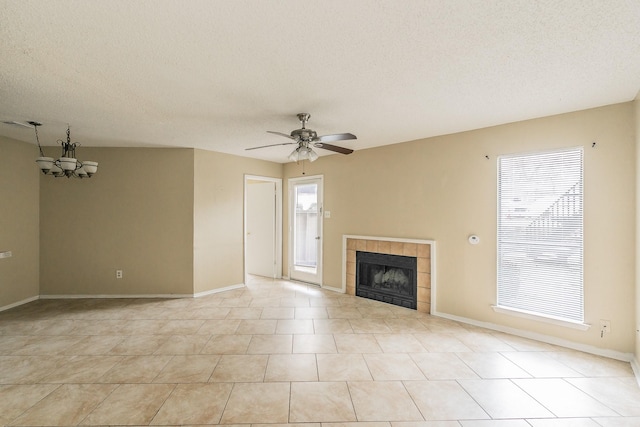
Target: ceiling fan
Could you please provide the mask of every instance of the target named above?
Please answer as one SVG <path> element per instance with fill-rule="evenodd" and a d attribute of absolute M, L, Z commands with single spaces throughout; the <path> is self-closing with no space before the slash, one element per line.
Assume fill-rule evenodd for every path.
<path fill-rule="evenodd" d="M 293 130 L 289 135 L 284 133 L 272 131 L 266 131 L 269 133 L 283 136 L 294 141 L 248 148 L 245 150 L 251 150 L 275 146 L 298 144 L 296 148 L 288 157 L 292 161 L 308 160 L 312 162 L 316 160 L 318 156 L 312 148 L 320 148 L 342 154 L 351 154 L 354 150 L 333 145 L 326 142 L 357 139 L 355 135 L 348 133 L 333 134 L 320 136 L 314 131 L 305 127 L 310 117 L 310 113 L 299 113 L 297 116 L 302 125 L 301 129 Z"/>

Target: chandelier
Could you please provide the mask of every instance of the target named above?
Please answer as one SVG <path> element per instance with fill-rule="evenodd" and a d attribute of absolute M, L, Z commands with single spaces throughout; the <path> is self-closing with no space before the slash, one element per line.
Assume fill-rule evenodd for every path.
<path fill-rule="evenodd" d="M 318 159 L 318 154 L 312 150 L 310 146 L 308 141 L 301 141 L 298 146 L 288 157 L 292 161 L 298 162 L 302 160 L 308 160 L 312 162 Z"/>
<path fill-rule="evenodd" d="M 33 121 L 27 122 L 34 127 L 36 137 L 36 141 L 41 155 L 35 160 L 44 175 L 51 175 L 55 177 L 65 177 L 89 178 L 97 172 L 98 163 L 93 161 L 81 161 L 76 158 L 75 150 L 79 143 L 71 143 L 70 132 L 70 127 L 67 128 L 67 141 L 60 140 L 56 141 L 61 144 L 62 150 L 61 156 L 56 160 L 51 157 L 45 157 L 39 141 L 37 128 L 43 124 Z"/>

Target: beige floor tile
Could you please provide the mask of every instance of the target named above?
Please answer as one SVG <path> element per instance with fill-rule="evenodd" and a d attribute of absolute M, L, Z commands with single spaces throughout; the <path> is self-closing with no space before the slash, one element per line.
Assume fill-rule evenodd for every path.
<path fill-rule="evenodd" d="M 201 351 L 201 354 L 245 354 L 251 340 L 252 335 L 213 335 Z"/>
<path fill-rule="evenodd" d="M 471 352 L 472 350 L 452 335 L 447 333 L 431 332 L 421 333 L 413 334 L 416 339 L 420 342 L 422 346 L 430 352 Z"/>
<path fill-rule="evenodd" d="M 60 386 L 59 384 L 34 384 L 32 385 L 8 385 L 0 386 L 0 425 L 6 425 L 20 415 L 47 396 Z"/>
<path fill-rule="evenodd" d="M 167 321 L 167 320 L 134 319 L 127 322 L 120 328 L 119 332 L 123 335 L 153 335 L 162 333 L 163 328 Z"/>
<path fill-rule="evenodd" d="M 512 352 L 516 349 L 505 342 L 486 332 L 467 332 L 465 333 L 460 333 L 456 334 L 456 338 L 463 342 L 469 348 L 476 352 L 487 352 L 491 351 L 496 352 Z"/>
<path fill-rule="evenodd" d="M 382 349 L 384 353 L 415 353 L 428 352 L 412 334 L 374 334 L 375 338 Z"/>
<path fill-rule="evenodd" d="M 380 382 L 368 381 L 366 382 L 349 382 L 348 385 L 358 421 L 420 421 L 424 420 L 418 409 L 402 383 L 398 381 L 386 381 Z"/>
<path fill-rule="evenodd" d="M 292 335 L 283 335 L 275 334 L 273 335 L 253 335 L 250 342 L 247 350 L 247 354 L 281 354 L 292 353 Z"/>
<path fill-rule="evenodd" d="M 308 297 L 282 297 L 280 301 L 280 307 L 293 307 L 295 308 L 300 307 L 310 307 L 310 302 Z"/>
<path fill-rule="evenodd" d="M 548 419 L 528 419 L 527 421 L 531 427 L 599 427 L 606 426 L 606 423 L 602 423 L 603 419 L 599 418 L 597 422 L 589 418 L 552 418 Z M 617 422 L 612 426 L 619 427 L 624 427 L 626 424 L 620 424 Z M 629 424 L 630 427 L 632 426 L 636 427 L 636 424 Z M 620 419 L 616 417 L 616 421 L 620 421 Z"/>
<path fill-rule="evenodd" d="M 392 332 L 391 328 L 387 325 L 384 319 L 372 318 L 364 318 L 360 319 L 351 319 L 349 320 L 354 333 L 376 333 L 374 334 L 390 333 Z"/>
<path fill-rule="evenodd" d="M 0 384 L 28 384 L 37 383 L 57 369 L 69 362 L 72 358 L 71 356 L 0 356 Z"/>
<path fill-rule="evenodd" d="M 222 416 L 221 424 L 231 424 L 238 423 L 242 424 L 251 423 L 287 423 L 289 416 L 290 383 L 236 383 L 233 388 L 232 392 Z"/>
<path fill-rule="evenodd" d="M 264 381 L 267 364 L 269 357 L 268 355 L 223 355 L 217 364 L 209 381 L 212 382 L 260 382 Z"/>
<path fill-rule="evenodd" d="M 159 333 L 167 335 L 185 335 L 194 334 L 198 331 L 205 321 L 201 319 L 184 319 L 182 320 L 170 320 L 166 322 L 162 329 Z"/>
<path fill-rule="evenodd" d="M 635 378 L 629 377 L 622 378 L 576 378 L 566 379 L 566 381 L 617 412 L 619 414 L 625 416 L 635 416 L 640 417 L 640 390 Z"/>
<path fill-rule="evenodd" d="M 66 363 L 52 372 L 42 380 L 42 382 L 53 383 L 87 383 L 98 382 L 98 379 L 122 360 L 122 356 L 72 356 L 70 360 Z"/>
<path fill-rule="evenodd" d="M 396 319 L 385 319 L 385 322 L 389 327 L 393 333 L 405 334 L 408 333 L 425 333 L 429 331 L 427 327 L 421 322 L 417 319 L 407 318 L 398 318 Z"/>
<path fill-rule="evenodd" d="M 419 421 L 417 422 L 394 422 L 390 423 L 392 427 L 460 427 L 461 424 L 456 421 Z"/>
<path fill-rule="evenodd" d="M 314 319 L 314 329 L 316 334 L 335 334 L 333 333 L 341 334 L 354 333 L 350 323 L 348 319 Z"/>
<path fill-rule="evenodd" d="M 155 383 L 188 383 L 207 382 L 211 375 L 220 357 L 219 355 L 183 355 L 173 357 L 159 374 L 153 381 Z"/>
<path fill-rule="evenodd" d="M 327 319 L 328 315 L 327 310 L 323 307 L 296 307 L 295 310 L 295 319 Z"/>
<path fill-rule="evenodd" d="M 555 416 L 539 403 L 509 380 L 504 379 L 492 380 L 481 380 L 463 380 L 458 382 L 493 419 L 522 418 L 539 418 L 552 417 Z"/>
<path fill-rule="evenodd" d="M 297 334 L 293 336 L 293 353 L 317 353 L 321 354 L 326 353 L 337 353 L 337 349 L 334 338 L 332 334 Z"/>
<path fill-rule="evenodd" d="M 197 334 L 195 335 L 171 335 L 166 341 L 162 343 L 154 353 L 157 355 L 169 355 L 192 354 L 197 354 L 201 352 L 209 340 L 210 336 Z"/>
<path fill-rule="evenodd" d="M 154 353 L 163 343 L 169 339 L 169 337 L 160 335 L 135 335 L 133 336 L 126 337 L 109 351 L 110 354 L 125 355 L 149 355 Z"/>
<path fill-rule="evenodd" d="M 373 334 L 334 334 L 336 345 L 339 353 L 381 353 L 382 351 Z"/>
<path fill-rule="evenodd" d="M 151 425 L 173 425 L 196 424 L 218 424 L 231 392 L 233 384 L 178 384 L 169 397 L 164 403 L 151 423 Z"/>
<path fill-rule="evenodd" d="M 218 319 L 225 319 L 230 311 L 229 307 L 216 307 L 208 307 L 192 309 L 187 310 L 184 314 L 184 319 L 201 319 L 205 320 Z"/>
<path fill-rule="evenodd" d="M 320 381 L 364 381 L 373 380 L 373 379 L 362 354 L 317 354 L 318 375 Z"/>
<path fill-rule="evenodd" d="M 420 368 L 428 380 L 446 380 L 469 379 L 479 379 L 478 375 L 468 366 L 454 353 L 415 353 L 410 355 L 419 368 Z"/>
<path fill-rule="evenodd" d="M 264 380 L 270 382 L 312 381 L 318 381 L 317 365 L 315 354 L 274 354 L 269 356 L 267 367 Z"/>
<path fill-rule="evenodd" d="M 313 334 L 314 332 L 313 320 L 309 319 L 288 319 L 286 320 L 277 320 L 276 334 Z"/>
<path fill-rule="evenodd" d="M 242 320 L 235 334 L 274 334 L 276 330 L 277 320 L 270 319 L 268 320 Z"/>
<path fill-rule="evenodd" d="M 482 378 L 488 379 L 509 378 L 529 378 L 532 376 L 499 353 L 491 352 L 476 353 L 471 352 L 469 353 L 456 353 L 461 360 L 466 364 L 478 375 Z"/>
<path fill-rule="evenodd" d="M 34 338 L 30 335 L 0 335 L 0 355 L 11 355 L 15 352 L 23 348 L 27 343 Z"/>
<path fill-rule="evenodd" d="M 624 418 L 618 417 L 612 417 L 604 418 L 598 417 L 600 418 L 596 418 L 598 425 L 604 427 L 635 427 L 640 426 L 640 417 L 628 417 Z"/>
<path fill-rule="evenodd" d="M 253 298 L 250 304 L 250 307 L 260 307 L 265 309 L 268 308 L 276 308 L 280 307 L 280 297 L 278 296 L 274 297 L 269 295 L 269 291 L 265 295 L 261 295 Z M 263 318 L 272 318 L 270 317 L 260 317 Z M 264 314 L 264 309 L 263 312 Z"/>
<path fill-rule="evenodd" d="M 553 413 L 557 417 L 605 417 L 618 415 L 614 411 L 569 383 L 562 379 L 513 379 L 512 381 Z"/>
<path fill-rule="evenodd" d="M 118 386 L 110 384 L 101 385 L 91 384 L 64 384 L 48 395 L 11 423 L 17 426 L 66 426 L 78 424 L 112 392 Z"/>
<path fill-rule="evenodd" d="M 240 319 L 225 320 L 219 319 L 221 320 L 207 320 L 202 324 L 200 328 L 197 332 L 199 334 L 210 335 L 231 334 L 235 333 L 240 323 Z"/>
<path fill-rule="evenodd" d="M 405 381 L 405 386 L 426 420 L 453 420 L 476 419 L 489 419 L 490 417 L 458 383 L 454 381 Z"/>
<path fill-rule="evenodd" d="M 225 319 L 253 320 L 261 319 L 263 308 L 261 307 L 232 307 Z"/>
<path fill-rule="evenodd" d="M 122 384 L 116 389 L 95 409 L 81 422 L 85 425 L 147 425 L 151 421 L 174 388 L 174 384 Z"/>
<path fill-rule="evenodd" d="M 422 372 L 408 354 L 403 354 L 386 353 L 382 354 L 363 354 L 364 358 L 375 381 L 402 380 L 424 380 L 426 379 Z"/>
<path fill-rule="evenodd" d="M 31 425 L 35 424 L 66 425 L 109 422 L 187 425 L 223 424 L 229 427 L 292 427 L 593 427 L 640 426 L 640 391 L 629 363 L 600 357 L 353 296 L 331 292 L 312 285 L 250 276 L 245 287 L 200 298 L 168 299 L 125 299 L 39 300 L 0 313 L 0 424 Z M 167 397 L 157 390 L 174 390 Z M 65 381 L 93 381 L 84 385 Z"/>
<path fill-rule="evenodd" d="M 576 351 L 558 351 L 547 354 L 583 375 L 589 377 L 616 377 L 633 376 L 633 372 L 629 363 Z"/>
<path fill-rule="evenodd" d="M 85 337 L 79 336 L 34 336 L 20 348 L 11 353 L 15 355 L 34 356 L 43 355 L 47 356 L 56 355 L 61 355 L 66 353 L 70 347 L 80 342 Z"/>
<path fill-rule="evenodd" d="M 149 383 L 153 381 L 172 358 L 170 355 L 164 355 L 148 356 L 126 356 L 95 382 L 104 383 Z"/>
<path fill-rule="evenodd" d="M 369 306 L 365 307 L 359 307 L 358 310 L 364 318 L 379 318 L 384 319 L 395 318 L 395 313 L 387 307 L 377 306 Z"/>
<path fill-rule="evenodd" d="M 362 314 L 357 307 L 348 307 L 342 306 L 336 307 L 326 307 L 327 312 L 330 319 L 358 319 L 362 318 Z"/>
<path fill-rule="evenodd" d="M 115 335 L 121 335 L 122 328 L 126 325 L 127 321 L 120 319 L 114 319 L 96 320 L 86 319 L 84 320 L 74 320 L 72 321 L 75 326 L 70 335 L 96 335 L 100 336 Z"/>
<path fill-rule="evenodd" d="M 502 352 L 501 354 L 527 372 L 532 376 L 536 378 L 549 378 L 556 377 L 560 378 L 575 377 L 581 377 L 582 375 L 568 366 L 549 356 L 543 352 L 528 352 L 521 351 L 517 352 Z"/>
<path fill-rule="evenodd" d="M 113 348 L 124 340 L 124 337 L 118 336 L 106 336 L 96 335 L 94 336 L 87 336 L 77 343 L 69 347 L 69 348 L 63 352 L 68 355 L 101 355 L 108 354 Z"/>
<path fill-rule="evenodd" d="M 284 319 L 294 319 L 295 312 L 295 308 L 291 307 L 279 307 L 279 298 L 276 298 L 278 306 L 272 307 L 266 307 L 262 310 L 261 319 L 273 319 L 277 320 Z"/>
<path fill-rule="evenodd" d="M 347 385 L 343 382 L 299 382 L 291 384 L 291 398 L 289 422 L 341 422 L 356 421 L 355 413 Z"/>

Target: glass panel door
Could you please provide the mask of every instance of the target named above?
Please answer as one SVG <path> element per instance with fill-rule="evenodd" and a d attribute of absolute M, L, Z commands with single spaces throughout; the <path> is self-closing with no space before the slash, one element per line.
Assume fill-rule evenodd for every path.
<path fill-rule="evenodd" d="M 290 275 L 291 279 L 317 284 L 321 284 L 321 276 L 322 246 L 321 242 L 322 226 L 322 177 L 314 177 L 310 178 L 290 179 L 290 197 L 291 203 L 290 216 L 291 220 L 290 227 Z"/>

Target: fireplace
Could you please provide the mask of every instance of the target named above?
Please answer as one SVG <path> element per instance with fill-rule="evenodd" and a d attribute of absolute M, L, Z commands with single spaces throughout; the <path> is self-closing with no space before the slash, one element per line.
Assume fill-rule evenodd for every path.
<path fill-rule="evenodd" d="M 342 291 L 350 295 L 362 295 L 356 292 L 356 276 L 360 267 L 357 267 L 357 253 L 361 252 L 376 255 L 391 255 L 398 256 L 402 259 L 410 258 L 415 259 L 416 268 L 412 266 L 415 283 L 413 287 L 414 308 L 419 312 L 431 313 L 432 291 L 435 287 L 435 241 L 431 240 L 349 235 L 343 235 L 343 284 Z M 390 272 L 388 267 L 393 265 L 385 262 L 379 263 L 377 258 L 373 264 L 381 264 L 388 268 L 381 273 L 377 270 L 366 274 L 370 277 L 366 281 L 375 284 L 368 286 L 384 296 L 376 298 L 386 302 L 386 292 L 381 292 L 385 287 L 398 288 L 405 288 L 405 280 L 402 276 L 410 276 L 403 265 L 392 267 L 396 269 Z M 407 306 L 405 299 L 412 300 L 410 296 L 404 295 L 400 305 Z M 383 279 L 387 273 L 387 285 L 376 285 Z M 378 282 L 374 279 L 378 274 Z M 364 291 L 371 291 L 365 287 Z M 402 293 L 406 293 L 403 289 Z"/>
<path fill-rule="evenodd" d="M 417 309 L 417 266 L 416 257 L 357 251 L 356 256 L 356 296 L 372 299 L 412 309 Z"/>

